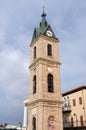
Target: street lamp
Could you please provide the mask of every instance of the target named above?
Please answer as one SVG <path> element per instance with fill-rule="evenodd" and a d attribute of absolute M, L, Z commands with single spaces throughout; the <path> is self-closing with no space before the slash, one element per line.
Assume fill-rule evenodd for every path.
<path fill-rule="evenodd" d="M 19 124 L 21 130 L 22 130 L 22 125 L 20 121 Z"/>
<path fill-rule="evenodd" d="M 76 113 L 74 113 L 74 115 L 76 118 L 76 127 L 78 127 L 78 121 Z"/>

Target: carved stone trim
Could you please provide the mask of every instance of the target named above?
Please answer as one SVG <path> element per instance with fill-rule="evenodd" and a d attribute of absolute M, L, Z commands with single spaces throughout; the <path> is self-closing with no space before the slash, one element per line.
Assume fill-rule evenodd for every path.
<path fill-rule="evenodd" d="M 62 101 L 54 100 L 41 99 L 37 99 L 37 100 L 29 102 L 28 101 L 28 106 L 32 105 L 36 103 L 41 103 L 54 104 L 52 105 L 56 104 L 54 105 L 58 104 L 62 104 L 63 102 Z"/>
<path fill-rule="evenodd" d="M 33 68 L 35 64 L 36 67 L 40 62 L 42 64 L 43 63 L 43 65 L 45 61 L 47 65 L 47 63 L 50 64 L 55 64 L 60 66 L 62 64 L 58 61 L 52 60 L 51 59 L 43 58 L 40 57 L 34 61 L 29 67 L 31 70 L 32 66 Z M 42 61 L 43 61 L 43 62 L 42 62 Z"/>

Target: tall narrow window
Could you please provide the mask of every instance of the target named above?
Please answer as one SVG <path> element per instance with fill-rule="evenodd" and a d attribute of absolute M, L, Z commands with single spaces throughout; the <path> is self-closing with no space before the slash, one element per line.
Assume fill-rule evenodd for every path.
<path fill-rule="evenodd" d="M 52 45 L 48 44 L 47 46 L 47 50 L 48 56 L 52 56 Z"/>
<path fill-rule="evenodd" d="M 79 97 L 79 103 L 81 106 L 82 102 L 82 97 Z"/>
<path fill-rule="evenodd" d="M 73 117 L 71 117 L 71 125 L 73 128 L 74 124 Z"/>
<path fill-rule="evenodd" d="M 48 82 L 48 92 L 54 92 L 53 83 L 53 76 L 54 75 L 48 74 L 48 80 L 47 78 Z"/>
<path fill-rule="evenodd" d="M 76 101 L 77 100 L 73 99 L 73 106 L 76 106 Z"/>
<path fill-rule="evenodd" d="M 36 47 L 34 47 L 34 60 L 36 57 Z"/>
<path fill-rule="evenodd" d="M 36 119 L 37 118 L 33 117 L 32 126 L 33 124 L 33 129 L 31 130 L 36 130 Z"/>
<path fill-rule="evenodd" d="M 37 93 L 36 92 L 36 74 L 33 79 L 33 94 Z"/>
<path fill-rule="evenodd" d="M 80 121 L 82 127 L 83 125 L 83 116 L 80 116 Z"/>

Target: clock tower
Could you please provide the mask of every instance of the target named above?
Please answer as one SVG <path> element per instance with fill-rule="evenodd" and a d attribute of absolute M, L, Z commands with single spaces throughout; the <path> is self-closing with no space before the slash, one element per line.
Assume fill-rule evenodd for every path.
<path fill-rule="evenodd" d="M 27 104 L 29 108 L 29 130 L 61 130 L 63 129 L 62 122 L 62 98 L 60 88 L 60 65 L 61 65 L 59 57 L 59 41 L 56 37 L 51 27 L 48 23 L 46 19 L 46 15 L 44 11 L 43 10 L 42 16 L 41 14 L 42 19 L 40 23 L 38 28 L 35 28 L 30 46 L 30 67 L 29 65 L 30 73 L 30 92 L 29 99 Z"/>

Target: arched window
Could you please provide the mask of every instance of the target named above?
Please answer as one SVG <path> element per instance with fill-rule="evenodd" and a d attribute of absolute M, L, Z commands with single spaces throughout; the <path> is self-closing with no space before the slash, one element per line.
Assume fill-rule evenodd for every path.
<path fill-rule="evenodd" d="M 36 130 L 36 119 L 37 118 L 33 117 L 32 126 L 33 124 L 33 129 L 31 130 Z"/>
<path fill-rule="evenodd" d="M 34 47 L 34 60 L 36 57 L 36 47 Z"/>
<path fill-rule="evenodd" d="M 48 92 L 54 92 L 53 83 L 53 76 L 54 75 L 48 74 L 48 80 L 47 78 L 48 82 Z"/>
<path fill-rule="evenodd" d="M 48 44 L 47 47 L 47 54 L 48 56 L 52 56 L 52 45 Z"/>
<path fill-rule="evenodd" d="M 36 92 L 36 74 L 33 79 L 33 94 L 37 93 Z"/>

